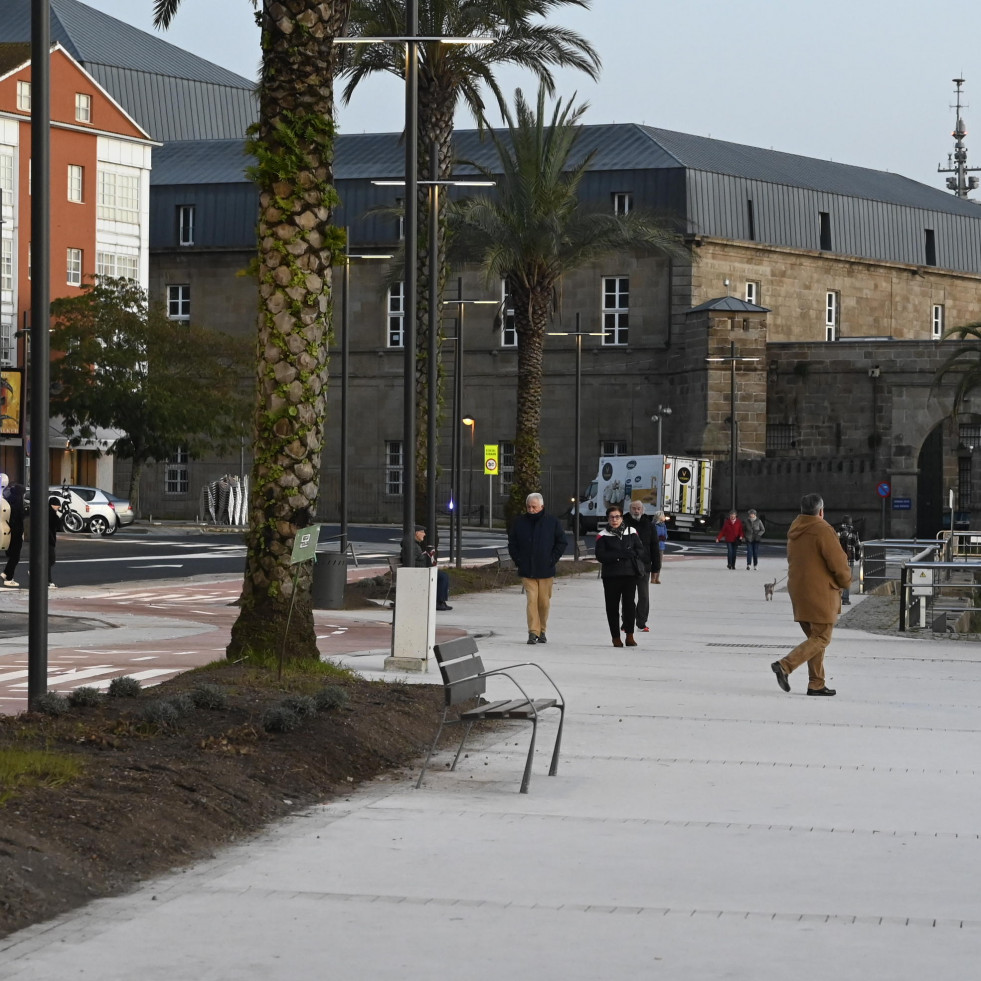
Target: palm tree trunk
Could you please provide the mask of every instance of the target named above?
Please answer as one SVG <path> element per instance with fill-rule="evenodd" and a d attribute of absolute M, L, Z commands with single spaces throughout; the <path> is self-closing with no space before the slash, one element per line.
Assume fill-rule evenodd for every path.
<path fill-rule="evenodd" d="M 254 420 L 254 454 L 247 561 L 239 613 L 226 654 L 232 660 L 252 650 L 274 654 L 285 647 L 289 657 L 318 657 L 310 594 L 312 567 L 306 563 L 294 569 L 290 563 L 294 537 L 316 516 L 325 418 L 332 258 L 344 248 L 341 232 L 329 226 L 337 197 L 332 186 L 334 37 L 341 31 L 349 12 L 350 0 L 322 4 L 304 0 L 264 0 L 262 18 L 263 71 L 259 86 L 260 118 L 250 135 L 250 147 L 257 161 L 252 173 L 259 186 L 257 387 Z"/>
<path fill-rule="evenodd" d="M 508 524 L 525 510 L 525 499 L 528 494 L 541 491 L 541 455 L 540 430 L 542 412 L 544 359 L 544 339 L 549 316 L 551 288 L 536 287 L 531 290 L 521 284 L 510 284 L 515 306 L 515 322 L 518 352 L 518 371 L 516 395 L 516 412 L 513 479 L 507 507 Z"/>

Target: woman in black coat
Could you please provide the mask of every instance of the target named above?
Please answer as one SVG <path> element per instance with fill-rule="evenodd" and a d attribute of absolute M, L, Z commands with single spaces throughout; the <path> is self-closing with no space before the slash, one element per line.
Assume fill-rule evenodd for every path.
<path fill-rule="evenodd" d="M 620 637 L 621 611 L 623 628 L 626 634 L 626 646 L 637 646 L 634 636 L 636 608 L 635 594 L 638 577 L 646 572 L 643 544 L 635 529 L 625 526 L 621 506 L 615 504 L 607 509 L 607 527 L 598 533 L 595 554 L 601 565 L 606 610 L 613 646 L 624 647 Z"/>
<path fill-rule="evenodd" d="M 14 573 L 21 554 L 24 534 L 24 506 L 25 488 L 23 484 L 16 483 L 10 485 L 6 492 L 6 497 L 10 507 L 9 525 L 10 533 L 6 565 L 0 576 L 3 586 L 16 587 L 20 584 L 14 580 Z"/>

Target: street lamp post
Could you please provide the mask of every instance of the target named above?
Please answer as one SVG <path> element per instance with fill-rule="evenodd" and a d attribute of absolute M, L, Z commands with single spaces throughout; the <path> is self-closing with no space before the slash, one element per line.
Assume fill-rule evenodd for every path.
<path fill-rule="evenodd" d="M 580 499 L 581 479 L 580 466 L 581 444 L 581 379 L 582 337 L 587 336 L 603 336 L 603 332 L 581 331 L 581 315 L 576 313 L 576 331 L 554 331 L 548 332 L 550 336 L 574 336 L 576 356 L 575 363 L 575 426 L 574 449 L 574 493 L 572 498 L 573 504 L 574 560 L 578 561 L 580 557 Z"/>
<path fill-rule="evenodd" d="M 656 414 L 651 417 L 652 421 L 656 421 L 658 426 L 657 439 L 657 451 L 658 455 L 662 455 L 662 426 L 663 416 L 672 414 L 672 408 L 659 404 Z"/>
<path fill-rule="evenodd" d="M 730 511 L 736 511 L 736 465 L 738 453 L 737 440 L 737 430 L 735 392 L 736 362 L 756 362 L 761 359 L 757 357 L 740 357 L 736 355 L 735 343 L 730 341 L 730 354 L 726 356 L 707 357 L 706 362 L 728 362 L 730 367 Z"/>
<path fill-rule="evenodd" d="M 468 492 L 468 499 L 467 503 L 468 509 L 472 509 L 473 460 L 475 425 L 475 419 L 470 416 L 466 416 L 461 420 L 462 424 L 469 427 L 470 431 L 469 473 Z"/>
<path fill-rule="evenodd" d="M 340 553 L 345 553 L 348 545 L 349 531 L 348 527 L 349 455 L 348 448 L 349 352 L 350 278 L 351 260 L 365 260 L 392 259 L 392 254 L 360 254 L 347 251 L 344 256 L 340 343 L 341 370 L 340 389 L 340 482 L 339 499 L 340 521 Z M 349 228 L 345 228 L 344 233 L 346 248 L 350 250 Z"/>

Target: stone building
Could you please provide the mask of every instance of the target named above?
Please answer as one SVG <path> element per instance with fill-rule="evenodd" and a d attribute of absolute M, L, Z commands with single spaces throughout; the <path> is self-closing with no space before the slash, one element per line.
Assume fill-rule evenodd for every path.
<path fill-rule="evenodd" d="M 585 126 L 579 149 L 596 152 L 581 191 L 588 206 L 612 210 L 645 209 L 676 219 L 692 248 L 693 263 L 624 254 L 581 270 L 563 281 L 555 329 L 576 323 L 603 334 L 583 342 L 581 388 L 582 474 L 574 474 L 576 348 L 569 337 L 548 338 L 542 435 L 544 454 L 543 491 L 552 510 L 564 509 L 601 454 L 654 452 L 660 424 L 665 452 L 707 454 L 717 459 L 715 505 L 727 510 L 734 489 L 738 508 L 758 507 L 776 529 L 795 515 L 801 492 L 823 492 L 833 521 L 848 510 L 872 533 L 933 535 L 945 522 L 968 520 L 981 501 L 972 453 L 981 443 L 981 417 L 974 403 L 952 419 L 949 393 L 933 385 L 935 369 L 952 347 L 940 339 L 947 328 L 981 320 L 981 212 L 975 203 L 894 174 L 636 125 Z M 256 111 L 249 82 L 71 0 L 52 0 L 53 34 L 163 147 L 154 153 L 150 208 L 150 288 L 176 319 L 250 334 L 254 329 L 254 286 L 248 275 L 254 252 L 255 193 L 245 177 L 241 135 Z M 358 259 L 350 270 L 350 483 L 351 521 L 401 521 L 402 411 L 401 295 L 397 269 Z M 514 430 L 516 349 L 506 310 L 444 302 L 442 360 L 446 381 L 440 433 L 440 502 L 446 502 L 450 447 L 455 436 L 464 440 L 463 508 L 500 513 Z M 391 254 L 399 244 L 399 221 L 372 209 L 398 206 L 399 190 L 371 184 L 372 179 L 403 177 L 404 154 L 398 134 L 351 134 L 337 140 L 336 175 L 342 206 L 335 219 L 351 229 L 351 246 L 360 254 Z M 190 461 L 181 456 L 147 469 L 140 497 L 153 514 L 192 517 L 199 512 L 200 487 L 224 473 L 249 467 L 247 446 L 234 459 Z M 340 465 L 336 426 L 342 395 L 333 366 L 321 498 L 322 518 L 337 518 Z M 450 272 L 453 296 L 504 300 L 500 283 L 486 283 L 477 268 L 462 267 Z M 454 414 L 449 401 L 459 312 L 463 312 L 463 403 Z M 492 164 L 492 149 L 471 130 L 455 135 L 456 158 Z M 0 40 L 22 40 L 28 0 L 10 0 Z M 484 442 L 501 446 L 502 474 L 490 488 L 480 469 Z M 335 301 L 334 336 L 342 329 Z"/>

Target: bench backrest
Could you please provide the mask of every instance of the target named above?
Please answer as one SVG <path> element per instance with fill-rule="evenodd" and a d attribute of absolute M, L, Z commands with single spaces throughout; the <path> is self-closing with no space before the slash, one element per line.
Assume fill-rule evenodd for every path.
<path fill-rule="evenodd" d="M 474 638 L 470 636 L 434 645 L 434 652 L 444 684 L 446 705 L 454 705 L 466 702 L 483 694 L 486 690 L 486 680 L 480 676 L 484 669 Z"/>

